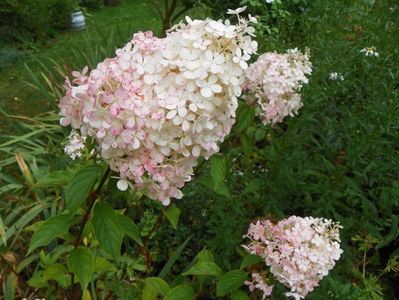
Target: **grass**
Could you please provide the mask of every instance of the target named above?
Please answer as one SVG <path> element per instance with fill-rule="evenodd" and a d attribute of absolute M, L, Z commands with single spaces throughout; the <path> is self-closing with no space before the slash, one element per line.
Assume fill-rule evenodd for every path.
<path fill-rule="evenodd" d="M 160 23 L 155 12 L 147 2 L 138 0 L 124 0 L 121 5 L 113 7 L 106 7 L 91 13 L 86 18 L 86 29 L 79 32 L 65 32 L 60 34 L 50 41 L 44 46 L 42 46 L 32 53 L 22 56 L 11 65 L 0 71 L 0 106 L 3 106 L 8 112 L 21 114 L 29 116 L 33 116 L 39 113 L 54 109 L 55 102 L 45 98 L 37 91 L 25 83 L 31 80 L 25 65 L 29 66 L 33 73 L 40 75 L 43 67 L 39 62 L 53 60 L 62 66 L 67 66 L 67 68 L 74 68 L 81 69 L 83 65 L 77 65 L 75 57 L 71 51 L 72 48 L 76 52 L 85 53 L 85 47 L 91 46 L 106 47 L 101 43 L 109 38 L 107 35 L 118 33 L 125 42 L 135 32 L 141 30 L 152 30 L 156 32 L 160 31 Z M 5 127 L 4 120 L 0 120 L 0 128 Z"/>

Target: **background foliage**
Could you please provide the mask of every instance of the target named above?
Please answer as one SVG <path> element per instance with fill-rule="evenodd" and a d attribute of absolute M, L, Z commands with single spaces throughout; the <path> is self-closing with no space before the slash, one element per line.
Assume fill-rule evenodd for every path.
<path fill-rule="evenodd" d="M 220 154 L 200 164 L 195 179 L 184 190 L 185 197 L 167 210 L 139 193 L 122 193 L 115 188 L 116 181 L 112 178 L 102 186 L 101 179 L 107 166 L 96 167 L 88 151 L 85 161 L 73 162 L 63 155 L 62 144 L 67 134 L 58 125 L 58 119 L 53 111 L 34 118 L 2 112 L 7 119 L 8 130 L 0 138 L 0 197 L 0 281 L 3 298 L 42 297 L 50 299 L 79 295 L 86 299 L 120 299 L 154 298 L 176 299 L 177 294 L 187 300 L 195 294 L 198 299 L 246 299 L 245 288 L 239 288 L 247 275 L 245 270 L 257 269 L 257 262 L 243 256 L 239 246 L 249 223 L 262 215 L 276 220 L 293 214 L 332 218 L 341 222 L 344 227 L 341 233 L 344 255 L 334 270 L 309 297 L 309 299 L 396 299 L 398 294 L 399 176 L 399 125 L 399 48 L 399 7 L 395 1 L 356 1 L 352 0 L 276 1 L 272 4 L 254 0 L 229 2 L 228 8 L 247 5 L 251 14 L 259 16 L 261 21 L 257 29 L 261 52 L 279 50 L 295 47 L 311 49 L 314 71 L 310 84 L 303 91 L 304 106 L 297 117 L 291 118 L 273 129 L 262 126 L 250 108 L 240 105 L 237 124 L 223 145 Z M 32 71 L 28 65 L 29 81 L 39 95 L 54 107 L 62 92 L 62 78 L 74 68 L 93 66 L 126 42 L 134 28 L 111 26 L 107 32 L 100 31 L 95 41 L 88 35 L 83 39 L 88 42 L 84 48 L 71 47 L 69 61 L 43 60 Z M 224 15 L 226 1 L 199 2 L 189 14 L 201 17 L 210 13 L 217 17 Z M 380 56 L 376 58 L 363 56 L 358 50 L 375 45 Z M 345 78 L 344 82 L 328 80 L 330 72 L 341 72 Z M 284 288 L 277 285 L 276 299 L 283 299 Z M 98 181 L 82 183 L 79 177 L 87 178 L 89 174 Z M 81 227 L 88 211 L 91 217 Z M 106 240 L 110 235 L 115 239 L 112 243 Z M 93 198 L 91 190 L 96 192 L 97 198 Z"/>

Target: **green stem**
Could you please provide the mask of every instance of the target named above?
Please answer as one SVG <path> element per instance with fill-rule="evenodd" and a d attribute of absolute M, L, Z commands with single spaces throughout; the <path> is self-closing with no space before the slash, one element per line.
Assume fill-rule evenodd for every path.
<path fill-rule="evenodd" d="M 76 249 L 79 247 L 81 240 L 83 231 L 86 225 L 86 224 L 90 218 L 90 216 L 92 209 L 101 190 L 105 183 L 108 178 L 111 171 L 109 167 L 107 167 L 107 169 L 104 173 L 95 191 L 90 194 L 87 202 L 87 206 L 86 211 L 83 217 L 79 227 L 79 231 L 73 243 L 74 248 Z M 73 272 L 72 276 L 71 289 L 71 299 L 77 299 L 76 295 L 77 293 L 74 284 L 75 277 Z"/>
<path fill-rule="evenodd" d="M 366 259 L 367 249 L 365 248 L 363 256 L 363 269 L 362 271 L 363 277 L 365 280 L 366 268 Z"/>

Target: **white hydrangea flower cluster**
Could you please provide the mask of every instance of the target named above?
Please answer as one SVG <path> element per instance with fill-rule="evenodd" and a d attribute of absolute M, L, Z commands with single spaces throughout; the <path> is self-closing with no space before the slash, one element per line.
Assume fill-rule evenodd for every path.
<path fill-rule="evenodd" d="M 257 114 L 265 125 L 278 123 L 283 121 L 286 116 L 294 116 L 302 106 L 301 97 L 299 93 L 303 85 L 308 83 L 307 75 L 310 75 L 312 71 L 312 65 L 309 59 L 309 51 L 307 50 L 304 54 L 296 49 L 290 49 L 284 54 L 280 54 L 273 52 L 266 53 L 260 56 L 246 71 L 246 80 L 243 87 L 246 92 L 246 99 L 248 103 L 255 106 Z"/>
<path fill-rule="evenodd" d="M 342 228 L 339 223 L 335 223 L 330 220 L 320 218 L 292 216 L 275 224 L 268 220 L 262 220 L 250 225 L 248 232 L 244 237 L 250 238 L 250 243 L 243 246 L 248 252 L 262 257 L 270 268 L 270 272 L 274 275 L 279 282 L 290 288 L 290 292 L 285 294 L 296 299 L 302 299 L 318 285 L 320 280 L 329 273 L 343 252 L 340 248 L 340 244 L 339 229 Z"/>
<path fill-rule="evenodd" d="M 116 57 L 106 59 L 87 75 L 87 68 L 82 73 L 74 72 L 74 80 L 66 82 L 67 91 L 59 105 L 62 125 L 80 129 L 83 136 L 93 137 L 99 145 L 98 149 L 102 157 L 109 162 L 111 169 L 119 173 L 118 188 L 125 190 L 129 186 L 146 191 L 149 197 L 159 200 L 165 205 L 170 204 L 170 198 L 182 198 L 181 188 L 191 179 L 197 160 L 200 156 L 207 158 L 219 151 L 219 144 L 230 131 L 235 119 L 235 113 L 237 106 L 237 97 L 241 95 L 241 86 L 244 80 L 244 70 L 248 67 L 247 62 L 252 54 L 257 50 L 257 43 L 251 39 L 255 31 L 250 22 L 237 14 L 244 9 L 229 12 L 238 16 L 238 23 L 234 26 L 227 20 L 192 20 L 186 16 L 186 22 L 175 25 L 163 39 L 154 37 L 152 32 L 142 32 L 134 34 L 133 39 L 122 48 L 116 51 Z"/>
<path fill-rule="evenodd" d="M 76 130 L 72 130 L 68 138 L 68 142 L 65 146 L 64 148 L 64 152 L 73 160 L 74 160 L 78 157 L 82 157 L 82 150 L 84 150 L 86 137 L 82 137 Z"/>

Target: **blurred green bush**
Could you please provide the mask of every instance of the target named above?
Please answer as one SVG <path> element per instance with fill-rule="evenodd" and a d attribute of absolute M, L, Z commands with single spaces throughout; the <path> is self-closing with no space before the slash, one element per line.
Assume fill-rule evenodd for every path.
<path fill-rule="evenodd" d="M 68 28 L 71 13 L 82 8 L 86 8 L 90 10 L 98 9 L 102 7 L 106 4 L 114 5 L 120 3 L 117 1 L 91 0 L 39 0 L 35 1 L 25 0 L 5 0 L 0 2 L 0 39 L 8 41 L 15 41 L 25 43 L 29 41 L 39 41 L 53 36 L 58 32 Z"/>

